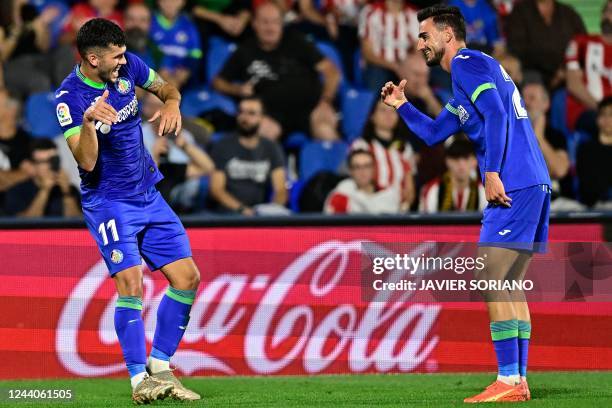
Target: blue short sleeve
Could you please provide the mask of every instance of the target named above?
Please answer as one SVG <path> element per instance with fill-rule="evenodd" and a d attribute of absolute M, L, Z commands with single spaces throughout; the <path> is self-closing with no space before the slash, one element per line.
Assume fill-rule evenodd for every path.
<path fill-rule="evenodd" d="M 462 90 L 473 104 L 480 94 L 484 91 L 488 89 L 496 88 L 495 80 L 491 74 L 489 66 L 484 58 L 490 58 L 483 54 L 482 58 L 471 55 L 458 54 L 453 60 L 452 65 L 452 75 L 454 86 Z"/>
<path fill-rule="evenodd" d="M 140 87 L 145 89 L 150 86 L 153 81 L 155 77 L 155 71 L 150 68 L 141 58 L 130 52 L 126 52 L 125 56 L 126 56 L 128 70 L 133 79 L 135 84 Z"/>
<path fill-rule="evenodd" d="M 69 89 L 61 88 L 55 92 L 56 102 L 56 116 L 65 138 L 67 139 L 71 136 L 80 132 L 80 129 L 82 125 L 83 115 L 88 106 L 86 106 L 83 100 L 77 92 Z"/>

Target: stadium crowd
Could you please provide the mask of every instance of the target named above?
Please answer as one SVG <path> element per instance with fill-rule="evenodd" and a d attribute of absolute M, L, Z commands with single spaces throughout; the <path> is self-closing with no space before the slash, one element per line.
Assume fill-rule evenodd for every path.
<path fill-rule="evenodd" d="M 57 123 L 54 90 L 79 61 L 74 42 L 77 30 L 91 17 L 104 17 L 124 28 L 129 49 L 181 90 L 185 128 L 179 136 L 157 137 L 156 124 L 146 122 L 161 102 L 145 91 L 139 94 L 144 144 L 166 178 L 157 187 L 177 212 L 255 215 L 318 212 L 331 214 L 480 211 L 487 205 L 471 144 L 460 134 L 435 147 L 427 147 L 399 119 L 394 110 L 377 99 L 384 82 L 406 78 L 406 98 L 418 108 L 434 118 L 452 95 L 450 76 L 439 68 L 429 68 L 415 48 L 418 38 L 417 9 L 437 2 L 394 0 L 2 0 L 0 10 L 0 216 L 79 216 L 78 170 Z M 588 34 L 581 16 L 570 6 L 555 0 L 450 0 L 446 3 L 459 7 L 466 18 L 468 46 L 494 55 L 519 87 L 554 184 L 552 210 L 612 209 L 612 0 L 603 1 L 599 34 Z"/>

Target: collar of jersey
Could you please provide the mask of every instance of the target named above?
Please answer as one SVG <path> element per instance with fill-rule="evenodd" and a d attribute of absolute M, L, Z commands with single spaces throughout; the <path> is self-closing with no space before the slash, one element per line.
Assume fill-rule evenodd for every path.
<path fill-rule="evenodd" d="M 78 78 L 87 85 L 93 88 L 101 90 L 106 89 L 107 84 L 106 83 L 102 83 L 96 82 L 86 77 L 80 70 L 80 66 L 78 63 L 75 67 L 75 72 Z"/>
<path fill-rule="evenodd" d="M 160 13 L 155 13 L 155 17 L 158 23 L 164 30 L 168 30 L 171 29 L 178 20 L 179 16 L 177 16 L 177 19 L 173 22 L 172 22 Z"/>

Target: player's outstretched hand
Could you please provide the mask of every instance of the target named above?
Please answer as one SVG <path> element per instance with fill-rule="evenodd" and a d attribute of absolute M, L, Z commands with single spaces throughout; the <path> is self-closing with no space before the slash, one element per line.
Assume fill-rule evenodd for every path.
<path fill-rule="evenodd" d="M 162 136 L 171 133 L 177 135 L 180 133 L 182 126 L 182 121 L 178 101 L 170 100 L 165 102 L 163 107 L 157 111 L 155 113 L 149 120 L 149 122 L 155 122 L 159 117 L 160 121 L 158 131 L 158 136 Z"/>
<path fill-rule="evenodd" d="M 98 121 L 110 126 L 117 121 L 117 112 L 111 105 L 106 102 L 106 100 L 109 94 L 109 90 L 105 90 L 102 96 L 91 106 L 85 111 L 84 116 L 85 120 L 91 123 Z"/>
<path fill-rule="evenodd" d="M 383 87 L 381 91 L 381 100 L 386 104 L 395 108 L 397 108 L 404 103 L 408 101 L 407 100 L 404 93 L 404 89 L 407 81 L 404 79 L 396 86 L 390 81 L 386 83 Z"/>
<path fill-rule="evenodd" d="M 494 172 L 485 172 L 485 193 L 486 199 L 489 203 L 511 207 L 512 199 L 506 195 L 504 186 L 500 178 L 498 173 Z"/>

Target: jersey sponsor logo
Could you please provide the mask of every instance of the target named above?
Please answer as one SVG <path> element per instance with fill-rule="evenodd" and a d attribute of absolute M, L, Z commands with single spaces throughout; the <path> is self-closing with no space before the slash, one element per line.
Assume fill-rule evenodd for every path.
<path fill-rule="evenodd" d="M 470 116 L 468 112 L 466 110 L 462 105 L 459 105 L 457 109 L 458 114 L 461 125 L 463 125 L 466 123 Z"/>
<path fill-rule="evenodd" d="M 188 38 L 187 34 L 184 31 L 180 31 L 176 33 L 175 39 L 179 44 L 183 44 L 187 42 Z"/>
<path fill-rule="evenodd" d="M 66 90 L 62 90 L 57 93 L 56 93 L 55 97 L 58 98 L 65 94 L 69 93 L 70 92 Z"/>
<path fill-rule="evenodd" d="M 60 126 L 64 126 L 72 124 L 73 121 L 71 115 L 70 110 L 67 104 L 62 102 L 62 103 L 58 104 L 56 108 L 56 113 Z"/>
<path fill-rule="evenodd" d="M 115 264 L 118 264 L 122 262 L 124 258 L 122 251 L 121 251 L 118 249 L 114 249 L 111 251 L 110 258 L 111 262 Z"/>
<path fill-rule="evenodd" d="M 115 87 L 118 92 L 124 95 L 130 92 L 131 88 L 131 84 L 129 80 L 123 77 L 120 77 L 115 83 Z"/>
<path fill-rule="evenodd" d="M 509 229 L 504 229 L 503 231 L 499 231 L 498 233 L 500 236 L 504 236 L 511 232 L 511 230 Z"/>
<path fill-rule="evenodd" d="M 468 55 L 458 55 L 454 58 L 463 59 L 465 60 L 470 58 L 470 56 Z"/>
<path fill-rule="evenodd" d="M 138 101 L 135 95 L 129 104 L 128 104 L 118 111 L 116 125 L 124 121 L 130 117 L 136 116 L 138 111 Z M 95 125 L 96 129 L 97 130 L 106 135 L 110 132 L 112 127 L 108 125 L 98 121 Z M 92 105 L 100 98 L 96 97 L 92 103 Z"/>

